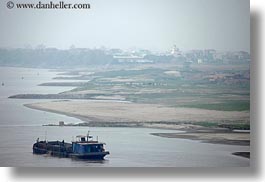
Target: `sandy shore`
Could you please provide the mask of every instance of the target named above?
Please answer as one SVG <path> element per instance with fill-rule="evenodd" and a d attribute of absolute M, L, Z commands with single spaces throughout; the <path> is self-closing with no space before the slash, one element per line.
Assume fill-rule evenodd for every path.
<path fill-rule="evenodd" d="M 235 145 L 242 145 L 249 146 L 250 144 L 250 133 L 242 132 L 223 131 L 219 131 L 212 129 L 211 131 L 210 129 L 207 131 L 200 131 L 200 129 L 196 131 L 188 131 L 184 133 L 152 133 L 152 135 L 169 138 L 178 138 L 187 139 L 198 140 L 209 143 Z"/>
<path fill-rule="evenodd" d="M 250 133 L 248 132 L 236 132 L 229 130 L 212 129 L 208 128 L 208 129 L 203 128 L 205 129 L 188 130 L 182 133 L 151 133 L 151 135 L 162 137 L 171 138 L 186 139 L 197 140 L 203 142 L 215 144 L 234 145 L 246 146 L 250 146 Z M 233 155 L 242 156 L 240 157 L 250 158 L 250 151 L 241 151 L 232 153 Z"/>
<path fill-rule="evenodd" d="M 27 107 L 40 110 L 63 114 L 80 118 L 84 121 L 91 122 L 161 122 L 163 125 L 163 122 L 219 122 L 217 121 L 224 122 L 235 121 L 242 123 L 249 123 L 249 112 L 245 111 L 221 111 L 201 109 L 191 108 L 178 108 L 170 107 L 154 104 L 142 104 L 118 101 L 100 100 L 65 100 L 63 101 L 43 102 L 24 105 Z"/>

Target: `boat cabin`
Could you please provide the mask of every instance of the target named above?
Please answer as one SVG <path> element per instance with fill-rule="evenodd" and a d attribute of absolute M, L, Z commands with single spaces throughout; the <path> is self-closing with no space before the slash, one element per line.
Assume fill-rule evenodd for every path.
<path fill-rule="evenodd" d="M 72 147 L 73 153 L 78 154 L 84 154 L 94 152 L 104 152 L 104 148 L 103 143 L 99 143 L 98 141 L 94 141 L 92 137 L 93 136 L 86 135 L 88 136 L 80 136 L 82 135 L 75 137 L 78 139 L 74 142 L 72 142 Z"/>

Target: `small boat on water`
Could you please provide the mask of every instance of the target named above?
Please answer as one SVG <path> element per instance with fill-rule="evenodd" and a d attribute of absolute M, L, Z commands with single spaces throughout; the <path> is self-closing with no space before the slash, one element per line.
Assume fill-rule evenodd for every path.
<path fill-rule="evenodd" d="M 98 140 L 93 140 L 93 137 L 89 135 L 89 132 L 86 136 L 82 135 L 80 135 L 76 137 L 76 141 L 72 141 L 72 143 L 67 143 L 63 141 L 39 141 L 39 139 L 37 139 L 36 143 L 33 144 L 33 153 L 36 154 L 50 154 L 51 156 L 66 157 L 82 159 L 92 159 L 103 160 L 106 155 L 109 155 L 109 151 L 105 151 L 104 147 L 105 143 L 98 142 Z"/>

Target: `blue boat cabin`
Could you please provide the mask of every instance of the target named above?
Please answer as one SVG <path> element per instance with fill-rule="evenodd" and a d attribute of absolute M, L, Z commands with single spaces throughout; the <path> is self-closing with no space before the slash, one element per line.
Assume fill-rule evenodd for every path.
<path fill-rule="evenodd" d="M 73 142 L 72 141 L 72 145 L 73 153 L 78 154 L 84 154 L 94 152 L 104 152 L 104 150 L 103 143 L 99 143 L 96 141 L 89 141 L 89 136 L 79 136 L 76 138 L 79 138 L 79 141 Z"/>

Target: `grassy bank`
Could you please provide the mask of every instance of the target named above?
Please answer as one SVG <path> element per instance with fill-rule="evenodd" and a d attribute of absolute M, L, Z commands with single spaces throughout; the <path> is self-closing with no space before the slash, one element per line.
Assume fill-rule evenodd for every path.
<path fill-rule="evenodd" d="M 232 100 L 228 101 L 227 99 L 227 101 L 220 103 L 207 103 L 203 104 L 199 103 L 193 103 L 180 105 L 180 107 L 198 108 L 203 109 L 213 110 L 228 111 L 246 111 L 250 110 L 250 101 L 248 100 L 244 101 L 240 100 Z"/>

